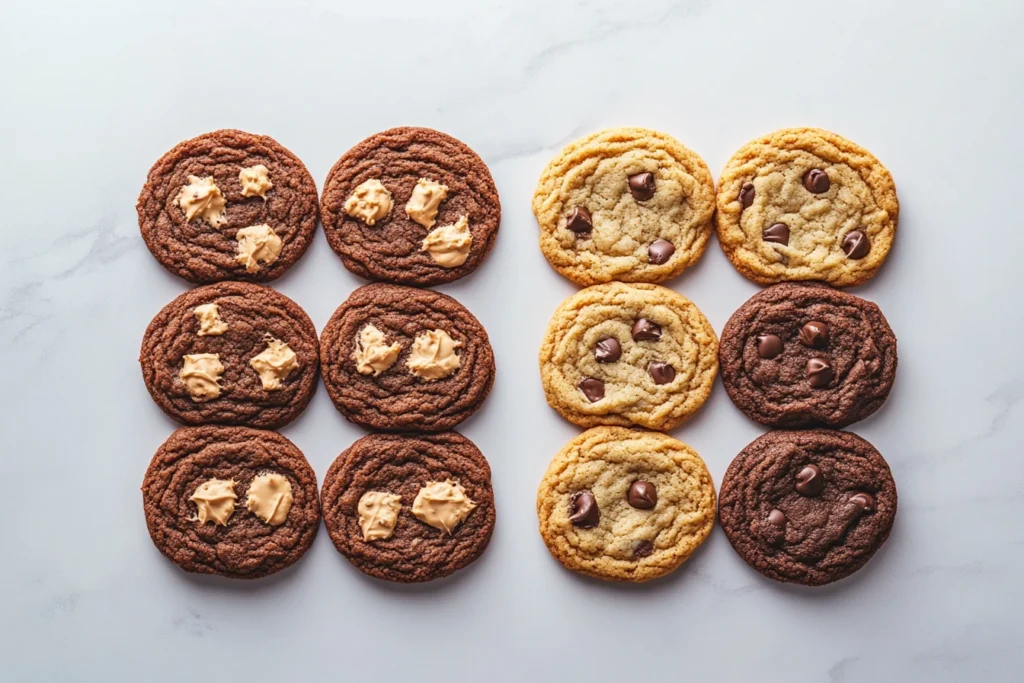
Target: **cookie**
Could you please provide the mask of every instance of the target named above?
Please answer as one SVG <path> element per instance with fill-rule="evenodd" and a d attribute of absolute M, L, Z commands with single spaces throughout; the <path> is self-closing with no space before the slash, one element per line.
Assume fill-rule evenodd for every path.
<path fill-rule="evenodd" d="M 267 287 L 241 282 L 223 282 L 186 291 L 163 308 L 146 328 L 139 357 L 144 381 L 154 401 L 172 418 L 186 424 L 229 424 L 268 428 L 281 427 L 296 418 L 308 404 L 316 388 L 319 364 L 319 345 L 314 325 L 304 311 L 291 299 Z"/>
<path fill-rule="evenodd" d="M 319 527 L 320 513 L 316 476 L 301 452 L 288 439 L 274 432 L 241 427 L 208 426 L 180 428 L 161 446 L 152 459 L 141 487 L 147 525 L 154 544 L 165 556 L 188 572 L 252 579 L 270 575 L 293 564 L 311 547 Z"/>
<path fill-rule="evenodd" d="M 542 172 L 533 197 L 533 210 L 540 226 L 540 248 L 555 270 L 575 283 L 585 286 L 613 281 L 657 283 L 676 276 L 699 260 L 711 235 L 714 206 L 714 182 L 705 162 L 696 154 L 665 133 L 641 128 L 614 128 L 593 134 L 570 143 Z"/>
<path fill-rule="evenodd" d="M 433 291 L 379 283 L 359 287 L 335 312 L 322 332 L 320 349 L 324 383 L 338 410 L 349 420 L 372 430 L 444 432 L 476 412 L 491 390 L 495 372 L 494 357 L 486 332 L 476 318 L 452 297 Z"/>
<path fill-rule="evenodd" d="M 347 269 L 363 278 L 420 286 L 432 286 L 456 280 L 474 271 L 492 249 L 500 225 L 501 211 L 497 190 L 488 168 L 474 151 L 457 139 L 429 128 L 402 127 L 374 134 L 345 153 L 332 168 L 326 179 L 321 204 L 322 221 L 328 241 Z"/>
<path fill-rule="evenodd" d="M 720 486 L 719 520 L 734 550 L 753 568 L 772 579 L 812 586 L 823 585 L 844 578 L 861 568 L 888 539 L 897 509 L 897 493 L 890 469 L 883 457 L 870 443 L 851 433 L 821 429 L 802 431 L 772 431 L 751 442 L 731 463 Z"/>
<path fill-rule="evenodd" d="M 338 551 L 360 570 L 377 578 L 404 583 L 430 581 L 450 574 L 474 562 L 486 549 L 494 529 L 495 513 L 490 468 L 485 458 L 470 440 L 453 431 L 435 434 L 405 435 L 372 434 L 359 439 L 333 462 L 324 480 L 321 498 L 327 530 Z"/>
<path fill-rule="evenodd" d="M 707 537 L 715 520 L 715 489 L 703 460 L 689 446 L 664 434 L 617 427 L 595 427 L 574 438 L 552 460 L 538 490 L 537 503 L 540 533 L 551 554 L 568 569 L 602 579 L 641 582 L 662 576 L 681 566 Z"/>
<path fill-rule="evenodd" d="M 624 284 L 616 282 L 587 288 L 566 299 L 552 316 L 540 352 L 541 377 L 548 403 L 567 420 L 584 427 L 600 425 L 636 425 L 668 431 L 680 425 L 707 400 L 718 368 L 716 335 L 705 317 L 691 301 L 667 288 L 649 284 Z"/>
<path fill-rule="evenodd" d="M 823 284 L 783 283 L 756 293 L 734 313 L 723 329 L 718 357 L 724 386 L 735 405 L 753 420 L 774 427 L 845 426 L 868 417 L 884 403 L 893 385 L 897 364 L 897 341 L 885 317 L 875 304 Z"/>
<path fill-rule="evenodd" d="M 885 260 L 895 236 L 899 207 L 892 175 L 871 153 L 837 134 L 814 128 L 782 129 L 746 144 L 729 160 L 722 174 L 717 191 L 717 229 L 720 245 L 739 273 L 762 285 L 788 281 L 823 281 L 839 287 L 861 284 L 872 277 Z"/>
<path fill-rule="evenodd" d="M 268 281 L 279 277 L 304 254 L 314 234 L 318 218 L 318 199 L 315 183 L 302 162 L 272 138 L 236 130 L 219 130 L 182 142 L 169 151 L 152 167 L 137 203 L 140 229 L 150 251 L 167 270 L 193 283 L 207 283 L 225 280 Z"/>

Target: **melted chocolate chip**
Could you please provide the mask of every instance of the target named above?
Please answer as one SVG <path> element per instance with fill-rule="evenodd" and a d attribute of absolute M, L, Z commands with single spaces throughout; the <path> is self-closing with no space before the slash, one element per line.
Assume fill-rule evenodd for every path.
<path fill-rule="evenodd" d="M 572 208 L 567 216 L 567 220 L 566 227 L 571 231 L 578 234 L 590 233 L 593 228 L 592 218 L 590 212 L 584 207 L 578 206 Z"/>
<path fill-rule="evenodd" d="M 584 378 L 579 382 L 578 387 L 591 403 L 596 402 L 604 398 L 605 392 L 605 386 L 603 381 L 593 378 Z"/>
<path fill-rule="evenodd" d="M 804 496 L 813 497 L 821 493 L 825 484 L 824 476 L 816 465 L 811 464 L 806 466 L 797 474 L 795 488 L 797 492 Z"/>
<path fill-rule="evenodd" d="M 849 501 L 859 507 L 862 514 L 874 512 L 876 508 L 876 502 L 874 497 L 867 493 L 861 492 L 852 496 Z"/>
<path fill-rule="evenodd" d="M 655 507 L 657 502 L 657 496 L 656 487 L 652 483 L 641 480 L 637 480 L 632 483 L 627 494 L 627 502 L 634 508 L 647 510 Z"/>
<path fill-rule="evenodd" d="M 662 239 L 656 239 L 649 247 L 648 251 L 650 263 L 657 265 L 665 264 L 675 252 L 675 246 L 669 241 Z"/>
<path fill-rule="evenodd" d="M 634 322 L 631 330 L 631 334 L 634 341 L 652 341 L 660 339 L 662 332 L 661 327 L 657 324 L 645 318 L 640 318 Z"/>
<path fill-rule="evenodd" d="M 844 252 L 848 258 L 856 260 L 864 258 L 870 252 L 870 240 L 864 232 L 856 230 L 847 234 L 844 238 L 841 245 Z"/>
<path fill-rule="evenodd" d="M 811 169 L 804 174 L 803 179 L 803 184 L 806 189 L 812 193 L 819 194 L 827 192 L 830 187 L 830 181 L 828 176 L 822 169 Z"/>
<path fill-rule="evenodd" d="M 643 540 L 638 542 L 634 548 L 634 557 L 639 558 L 647 557 L 653 553 L 654 547 L 650 541 L 647 540 Z"/>
<path fill-rule="evenodd" d="M 825 388 L 830 384 L 834 377 L 834 371 L 828 362 L 817 358 L 811 358 L 807 364 L 807 378 L 810 384 L 814 388 Z"/>
<path fill-rule="evenodd" d="M 762 239 L 767 242 L 776 243 L 784 245 L 788 245 L 790 237 L 790 229 L 785 223 L 775 223 L 763 230 L 762 235 Z"/>
<path fill-rule="evenodd" d="M 775 357 L 782 353 L 783 349 L 783 344 L 781 339 L 777 335 L 771 334 L 763 334 L 757 336 L 757 351 L 760 358 L 765 359 L 770 359 Z"/>
<path fill-rule="evenodd" d="M 588 490 L 581 490 L 572 494 L 569 501 L 569 520 L 575 526 L 583 528 L 590 528 L 596 526 L 598 523 L 600 515 L 596 500 L 592 492 Z"/>
<path fill-rule="evenodd" d="M 628 176 L 628 183 L 629 189 L 633 197 L 638 201 L 642 201 L 647 200 L 653 197 L 655 193 L 655 179 L 653 174 L 649 172 L 645 172 Z"/>
<path fill-rule="evenodd" d="M 788 521 L 786 516 L 780 509 L 771 509 L 767 518 L 769 523 L 776 528 L 783 529 L 786 527 Z"/>
<path fill-rule="evenodd" d="M 621 346 L 618 340 L 613 337 L 605 337 L 597 342 L 595 346 L 594 353 L 596 360 L 601 363 L 609 363 L 617 361 L 621 356 Z"/>
<path fill-rule="evenodd" d="M 748 182 L 743 185 L 741 189 L 738 197 L 742 207 L 744 209 L 748 207 L 753 203 L 755 196 L 755 189 L 753 184 Z"/>
<path fill-rule="evenodd" d="M 810 321 L 802 327 L 798 336 L 800 343 L 809 348 L 823 348 L 827 345 L 829 337 L 828 328 L 825 323 L 818 321 Z"/>
<path fill-rule="evenodd" d="M 655 384 L 660 385 L 671 383 L 675 378 L 676 372 L 672 366 L 663 362 L 655 361 L 648 364 L 648 372 Z"/>

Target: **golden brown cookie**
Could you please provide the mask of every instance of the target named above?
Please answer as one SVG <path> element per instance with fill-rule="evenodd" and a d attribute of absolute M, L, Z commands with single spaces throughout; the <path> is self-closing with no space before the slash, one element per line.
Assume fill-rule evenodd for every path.
<path fill-rule="evenodd" d="M 730 261 L 745 276 L 760 284 L 814 280 L 841 287 L 859 284 L 871 278 L 885 260 L 895 236 L 899 209 L 894 182 L 888 170 L 868 151 L 835 133 L 813 128 L 791 128 L 777 131 L 744 145 L 726 165 L 718 185 L 716 223 L 720 243 Z"/>
<path fill-rule="evenodd" d="M 660 282 L 678 275 L 701 257 L 711 233 L 714 208 L 714 182 L 705 162 L 696 154 L 665 133 L 642 128 L 618 128 L 604 130 L 572 142 L 543 170 L 533 197 L 533 209 L 540 227 L 540 249 L 557 272 L 583 286 L 618 280 L 628 282 Z"/>
<path fill-rule="evenodd" d="M 650 284 L 626 284 L 616 282 L 586 288 L 566 300 L 553 314 L 539 355 L 542 382 L 549 404 L 566 419 L 582 427 L 635 424 L 654 429 L 671 430 L 684 422 L 708 397 L 718 369 L 716 334 L 700 310 L 690 300 L 666 288 Z"/>
<path fill-rule="evenodd" d="M 567 568 L 602 579 L 640 582 L 660 577 L 679 567 L 707 537 L 715 520 L 715 488 L 703 460 L 689 446 L 664 434 L 616 427 L 594 427 L 575 438 L 555 456 L 541 482 L 537 498 L 540 533 L 551 554 Z"/>

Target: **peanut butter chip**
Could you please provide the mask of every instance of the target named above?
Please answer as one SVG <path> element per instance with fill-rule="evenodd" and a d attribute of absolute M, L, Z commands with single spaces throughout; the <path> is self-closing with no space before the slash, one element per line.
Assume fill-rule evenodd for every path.
<path fill-rule="evenodd" d="M 183 355 L 183 366 L 178 377 L 183 381 L 191 397 L 194 402 L 203 402 L 217 398 L 222 391 L 218 381 L 225 370 L 219 359 L 219 354 L 202 353 Z"/>
<path fill-rule="evenodd" d="M 194 308 L 193 313 L 199 322 L 200 326 L 197 336 L 217 336 L 221 335 L 228 330 L 228 325 L 220 318 L 217 304 L 213 303 L 207 303 Z"/>
<path fill-rule="evenodd" d="M 369 226 L 373 226 L 378 221 L 386 217 L 392 209 L 393 203 L 391 194 L 378 179 L 370 179 L 358 185 L 343 205 L 344 210 L 349 216 L 361 220 Z"/>
<path fill-rule="evenodd" d="M 223 480 L 214 478 L 202 483 L 189 499 L 196 503 L 198 511 L 198 520 L 201 525 L 211 521 L 218 525 L 226 526 L 234 510 L 237 497 L 234 491 L 235 482 L 231 480 Z"/>
<path fill-rule="evenodd" d="M 260 377 L 263 389 L 269 391 L 282 389 L 282 383 L 294 369 L 299 367 L 297 356 L 288 344 L 270 336 L 267 340 L 267 348 L 259 354 L 251 359 L 249 364 L 256 370 Z"/>
<path fill-rule="evenodd" d="M 423 522 L 431 526 L 442 530 L 451 535 L 453 529 L 463 521 L 477 505 L 469 499 L 464 488 L 457 481 L 447 480 L 443 482 L 431 481 L 424 485 L 420 490 L 413 504 L 412 509 L 413 514 Z"/>
<path fill-rule="evenodd" d="M 243 264 L 247 272 L 252 273 L 258 272 L 261 263 L 269 265 L 275 262 L 278 258 L 282 249 L 282 240 L 268 224 L 261 224 L 240 229 L 236 234 L 237 246 L 237 253 L 236 260 Z"/>
<path fill-rule="evenodd" d="M 405 208 L 407 215 L 416 222 L 429 230 L 433 227 L 440 203 L 446 198 L 448 187 L 425 178 L 420 177 Z"/>
<path fill-rule="evenodd" d="M 184 212 L 188 223 L 195 218 L 206 220 L 211 226 L 218 227 L 226 222 L 225 212 L 226 200 L 214 181 L 213 176 L 201 177 L 188 175 L 189 184 L 183 186 L 174 201 Z"/>
<path fill-rule="evenodd" d="M 249 487 L 247 495 L 246 508 L 263 521 L 273 526 L 279 526 L 285 522 L 293 502 L 292 488 L 290 483 L 283 475 L 276 473 L 264 473 L 254 478 Z"/>
<path fill-rule="evenodd" d="M 397 517 L 400 510 L 400 496 L 386 492 L 374 491 L 367 491 L 360 499 L 357 506 L 358 519 L 363 535 L 364 540 L 369 541 L 391 538 L 397 522 Z"/>
<path fill-rule="evenodd" d="M 460 360 L 454 351 L 462 344 L 452 339 L 444 330 L 436 329 L 421 334 L 415 338 L 407 366 L 412 373 L 426 380 L 436 380 L 448 376 L 460 366 Z"/>
<path fill-rule="evenodd" d="M 266 166 L 259 164 L 254 166 L 241 168 L 239 175 L 239 180 L 242 187 L 242 195 L 246 197 L 258 196 L 266 201 L 266 193 L 274 186 L 269 177 L 269 171 Z"/>
<path fill-rule="evenodd" d="M 388 369 L 396 361 L 401 350 L 401 345 L 397 342 L 387 345 L 384 333 L 370 323 L 362 328 L 356 341 L 352 356 L 356 363 L 356 369 L 360 374 L 377 376 Z"/>
<path fill-rule="evenodd" d="M 422 248 L 429 253 L 435 262 L 446 268 L 453 268 L 462 265 L 468 257 L 472 240 L 472 236 L 468 228 L 468 218 L 462 215 L 456 223 L 439 227 L 428 233 L 422 244 Z"/>

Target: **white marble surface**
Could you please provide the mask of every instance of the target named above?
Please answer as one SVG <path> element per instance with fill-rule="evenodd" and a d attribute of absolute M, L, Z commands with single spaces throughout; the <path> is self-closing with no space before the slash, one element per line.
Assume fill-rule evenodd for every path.
<path fill-rule="evenodd" d="M 1024 495 L 1021 269 L 1024 239 L 1020 216 L 1024 62 L 1020 2 L 736 1 L 368 3 L 289 1 L 5 3 L 0 13 L 0 341 L 5 389 L 0 393 L 3 523 L 0 569 L 0 681 L 364 680 L 471 681 L 737 680 L 750 681 L 1019 681 L 1022 676 Z M 626 123 L 667 130 L 704 156 L 715 174 L 738 146 L 758 134 L 789 125 L 819 125 L 844 134 L 875 151 L 896 177 L 902 208 L 898 242 L 881 274 L 856 293 L 879 303 L 900 338 L 897 386 L 883 410 L 854 428 L 887 456 L 899 486 L 900 510 L 890 542 L 856 577 L 817 591 L 762 580 L 735 555 L 720 531 L 672 578 L 640 587 L 605 585 L 566 573 L 549 557 L 535 530 L 534 491 L 550 457 L 577 431 L 545 406 L 534 359 L 549 314 L 575 288 L 551 271 L 539 252 L 529 198 L 542 165 L 569 139 L 599 128 Z M 324 532 L 298 566 L 266 581 L 239 583 L 187 576 L 157 553 L 146 534 L 138 488 L 150 455 L 176 426 L 149 401 L 136 361 L 141 334 L 152 315 L 187 286 L 155 263 L 138 234 L 134 204 L 149 165 L 178 140 L 226 125 L 271 134 L 304 159 L 319 184 L 338 155 L 370 133 L 398 124 L 436 126 L 470 143 L 490 165 L 502 196 L 504 218 L 496 249 L 477 275 L 443 289 L 465 303 L 490 330 L 500 377 L 483 411 L 462 427 L 492 462 L 499 520 L 491 548 L 475 566 L 434 586 L 401 588 L 366 579 L 337 555 Z M 305 307 L 319 328 L 359 281 L 349 275 L 319 233 L 308 255 L 275 286 Z M 719 384 L 698 418 L 675 433 L 704 455 L 717 485 L 733 455 L 762 431 L 734 408 Z M 716 330 L 756 288 L 736 273 L 713 242 L 699 266 L 670 284 L 702 306 Z M 339 417 L 322 388 L 304 416 L 282 431 L 301 446 L 321 478 L 334 457 L 362 433 Z"/>

